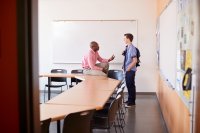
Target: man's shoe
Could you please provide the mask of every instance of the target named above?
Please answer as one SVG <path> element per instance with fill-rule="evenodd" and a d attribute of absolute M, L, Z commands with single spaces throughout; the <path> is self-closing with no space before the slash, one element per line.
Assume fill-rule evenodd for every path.
<path fill-rule="evenodd" d="M 128 104 L 128 100 L 124 102 L 124 103 Z"/>
<path fill-rule="evenodd" d="M 128 103 L 124 106 L 127 108 L 134 106 L 136 105 L 133 103 Z"/>

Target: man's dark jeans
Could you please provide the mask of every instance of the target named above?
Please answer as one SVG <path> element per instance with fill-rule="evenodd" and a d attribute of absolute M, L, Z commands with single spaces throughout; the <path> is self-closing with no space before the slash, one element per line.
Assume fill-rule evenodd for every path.
<path fill-rule="evenodd" d="M 136 93 L 135 78 L 135 73 L 137 72 L 133 71 L 130 71 L 126 72 L 125 76 L 126 84 L 128 91 L 128 103 L 133 104 L 135 104 L 136 97 Z"/>

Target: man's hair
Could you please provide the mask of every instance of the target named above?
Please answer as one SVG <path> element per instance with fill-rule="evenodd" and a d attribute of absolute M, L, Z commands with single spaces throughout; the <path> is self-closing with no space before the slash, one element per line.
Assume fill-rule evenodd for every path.
<path fill-rule="evenodd" d="M 130 40 L 132 42 L 134 38 L 134 37 L 131 33 L 127 33 L 123 35 L 127 37 L 126 38 Z"/>
<path fill-rule="evenodd" d="M 95 41 L 91 41 L 93 42 L 90 42 L 90 47 L 94 47 L 92 46 L 97 45 L 99 44 Z"/>

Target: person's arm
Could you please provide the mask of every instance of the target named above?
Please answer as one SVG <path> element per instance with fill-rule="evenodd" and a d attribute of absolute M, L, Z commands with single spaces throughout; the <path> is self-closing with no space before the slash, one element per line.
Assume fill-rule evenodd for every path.
<path fill-rule="evenodd" d="M 135 58 L 132 58 L 132 61 L 129 65 L 126 71 L 130 71 L 132 68 L 136 66 L 137 61 L 137 57 L 133 57 Z"/>
<path fill-rule="evenodd" d="M 100 56 L 98 52 L 97 53 L 97 60 L 102 63 L 108 63 L 108 59 L 105 59 Z"/>
<path fill-rule="evenodd" d="M 99 67 L 95 65 L 96 63 L 95 59 L 93 58 L 95 58 L 93 54 L 93 53 L 90 52 L 88 56 L 88 63 L 89 67 L 93 70 L 101 70 L 101 72 L 103 68 Z"/>
<path fill-rule="evenodd" d="M 107 63 L 113 60 L 115 57 L 116 56 L 112 55 L 111 58 L 107 59 L 102 58 L 99 54 L 100 53 L 97 53 L 98 55 L 97 59 L 98 61 L 103 63 Z"/>

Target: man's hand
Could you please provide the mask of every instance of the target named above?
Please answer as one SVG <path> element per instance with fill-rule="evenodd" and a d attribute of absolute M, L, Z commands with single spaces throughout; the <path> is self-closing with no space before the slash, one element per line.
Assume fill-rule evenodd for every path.
<path fill-rule="evenodd" d="M 125 56 L 125 51 L 126 50 L 122 51 L 122 55 Z"/>
<path fill-rule="evenodd" d="M 110 62 L 110 61 L 114 60 L 115 56 L 113 54 L 109 59 L 108 61 Z"/>

